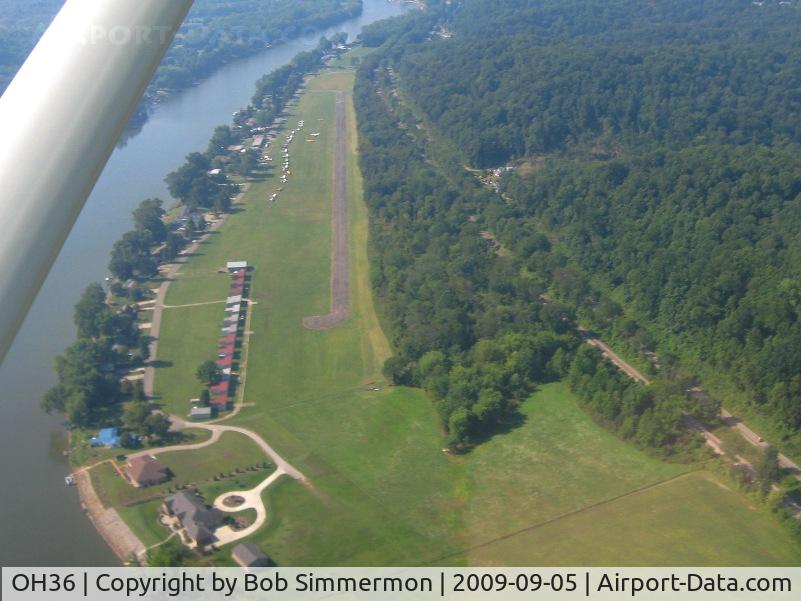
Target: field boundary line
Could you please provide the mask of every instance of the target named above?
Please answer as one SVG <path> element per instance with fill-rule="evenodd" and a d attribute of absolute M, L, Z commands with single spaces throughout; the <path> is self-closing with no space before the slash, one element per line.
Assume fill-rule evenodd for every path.
<path fill-rule="evenodd" d="M 667 479 L 652 483 L 613 497 L 593 503 L 575 510 L 558 515 L 541 522 L 519 529 L 515 531 L 439 557 L 421 565 L 428 565 L 458 555 L 464 554 L 514 537 L 521 534 L 538 529 L 566 518 L 574 516 L 618 501 L 673 482 L 704 471 L 706 468 L 696 468 Z"/>

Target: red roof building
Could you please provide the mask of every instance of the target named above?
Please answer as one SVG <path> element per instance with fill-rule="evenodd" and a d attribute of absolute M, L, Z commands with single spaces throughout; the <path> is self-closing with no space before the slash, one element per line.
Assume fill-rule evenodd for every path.
<path fill-rule="evenodd" d="M 227 394 L 217 397 L 212 398 L 210 402 L 211 405 L 219 409 L 223 410 L 227 409 L 229 399 Z"/>
<path fill-rule="evenodd" d="M 229 381 L 224 381 L 211 387 L 210 391 L 212 395 L 227 395 L 229 390 Z"/>
<path fill-rule="evenodd" d="M 218 341 L 218 355 L 224 355 L 217 360 L 216 364 L 220 369 L 227 370 L 224 380 L 208 389 L 212 395 L 211 404 L 219 410 L 227 410 L 230 400 L 231 380 L 229 374 L 233 364 L 239 324 L 239 319 L 243 313 L 241 309 L 237 311 L 231 311 L 232 307 L 236 309 L 241 302 L 245 287 L 246 269 L 239 268 L 231 273 L 231 282 L 226 315 L 224 322 L 223 334 Z"/>

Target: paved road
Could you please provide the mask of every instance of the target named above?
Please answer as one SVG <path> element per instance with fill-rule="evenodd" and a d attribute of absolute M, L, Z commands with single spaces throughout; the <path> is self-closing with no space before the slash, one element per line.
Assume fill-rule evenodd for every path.
<path fill-rule="evenodd" d="M 157 290 L 152 309 L 153 313 L 149 335 L 151 339 L 149 347 L 149 361 L 145 368 L 143 381 L 144 393 L 148 398 L 152 398 L 154 394 L 155 368 L 154 364 L 158 355 L 158 347 L 161 323 L 164 309 L 168 307 L 165 302 L 166 296 L 172 281 L 178 274 L 182 265 L 186 263 L 190 254 L 196 252 L 200 245 L 209 237 L 209 233 L 217 230 L 227 218 L 228 214 L 223 214 L 196 243 L 193 243 L 187 247 L 184 255 L 180 256 L 173 262 L 165 266 L 161 271 L 164 280 Z M 235 205 L 240 202 L 251 186 L 248 182 L 241 187 L 241 193 L 231 202 Z"/>
<path fill-rule="evenodd" d="M 348 136 L 345 94 L 341 91 L 336 91 L 336 132 L 332 214 L 331 300 L 331 313 L 324 315 L 303 318 L 303 325 L 308 329 L 323 330 L 332 328 L 348 318 L 350 314 L 349 297 L 349 257 L 348 234 L 347 170 Z"/>

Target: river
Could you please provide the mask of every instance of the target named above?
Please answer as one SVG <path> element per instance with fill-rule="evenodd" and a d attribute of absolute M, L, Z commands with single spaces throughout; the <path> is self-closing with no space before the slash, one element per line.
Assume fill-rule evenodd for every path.
<path fill-rule="evenodd" d="M 83 513 L 75 488 L 65 488 L 63 478 L 70 470 L 63 452 L 66 436 L 60 419 L 44 414 L 39 407 L 40 398 L 55 381 L 52 359 L 74 341 L 73 306 L 88 283 L 104 280 L 111 245 L 131 226 L 130 213 L 143 198 L 158 197 L 171 204 L 162 178 L 180 165 L 189 152 L 204 150 L 215 126 L 230 122 L 231 114 L 248 103 L 258 77 L 285 64 L 297 53 L 315 47 L 321 36 L 344 30 L 353 38 L 365 24 L 402 13 L 406 8 L 386 0 L 364 0 L 364 14 L 325 31 L 308 35 L 220 69 L 201 84 L 159 104 L 141 131 L 113 154 L 0 370 L 0 542 L 0 566 L 110 566 L 118 562 Z"/>

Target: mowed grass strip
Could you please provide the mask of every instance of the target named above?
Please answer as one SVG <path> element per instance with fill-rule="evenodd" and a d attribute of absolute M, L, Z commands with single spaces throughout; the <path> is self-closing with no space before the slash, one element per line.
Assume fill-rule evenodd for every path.
<path fill-rule="evenodd" d="M 470 562 L 478 565 L 645 566 L 797 566 L 801 557 L 801 548 L 765 509 L 753 506 L 739 493 L 724 486 L 710 472 L 700 471 L 558 520 L 491 544 L 474 549 L 470 554 Z"/>
<path fill-rule="evenodd" d="M 256 536 L 256 541 L 270 549 L 287 564 L 414 565 L 433 555 L 451 552 L 459 547 L 464 502 L 459 499 L 456 488 L 464 478 L 462 467 L 441 450 L 441 436 L 428 399 L 419 390 L 393 389 L 378 393 L 366 391 L 344 393 L 336 397 L 287 407 L 274 417 L 276 423 L 272 430 L 285 448 L 296 449 L 301 455 L 304 469 L 320 493 L 318 497 L 299 486 L 284 486 L 277 493 L 270 492 L 269 502 L 275 505 L 269 528 Z"/>

